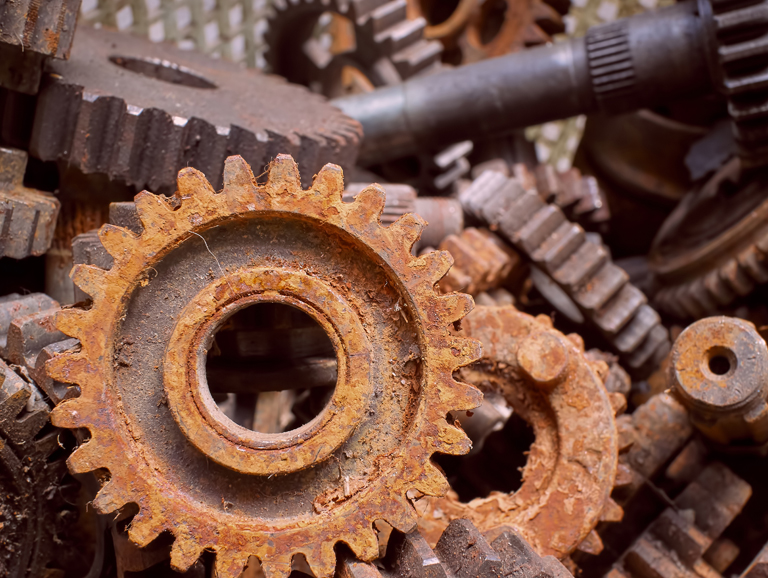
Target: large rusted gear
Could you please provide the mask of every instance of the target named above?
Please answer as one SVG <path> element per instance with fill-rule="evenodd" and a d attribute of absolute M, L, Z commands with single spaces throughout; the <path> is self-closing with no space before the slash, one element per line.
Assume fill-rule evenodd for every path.
<path fill-rule="evenodd" d="M 343 541 L 363 561 L 378 558 L 379 548 L 372 523 L 380 518 L 401 531 L 411 531 L 418 517 L 408 497 L 444 494 L 448 483 L 428 458 L 434 453 L 462 454 L 471 448 L 467 436 L 445 418 L 451 410 L 468 410 L 480 404 L 480 391 L 452 379 L 454 370 L 479 358 L 479 343 L 447 331 L 472 308 L 471 297 L 461 294 L 437 295 L 434 286 L 452 264 L 448 253 L 438 252 L 415 258 L 410 251 L 425 223 L 417 216 L 408 214 L 386 228 L 379 224 L 385 193 L 375 185 L 361 192 L 353 203 L 343 203 L 342 172 L 336 165 L 326 165 L 304 192 L 294 160 L 281 154 L 271 163 L 266 185 L 257 185 L 249 166 L 239 157 L 230 157 L 225 164 L 222 192 L 217 195 L 199 171 L 186 168 L 179 173 L 177 210 L 161 197 L 145 192 L 134 199 L 144 232 L 139 235 L 112 225 L 104 225 L 98 235 L 115 262 L 108 271 L 82 264 L 73 270 L 73 281 L 94 299 L 89 310 L 63 310 L 56 319 L 59 330 L 80 340 L 82 352 L 61 354 L 47 363 L 52 379 L 80 385 L 82 396 L 58 404 L 51 418 L 58 427 L 89 428 L 92 438 L 75 451 L 67 463 L 73 473 L 107 469 L 111 477 L 93 502 L 98 511 L 113 512 L 132 502 L 140 507 L 129 528 L 129 539 L 142 547 L 167 530 L 176 537 L 171 552 L 172 567 L 182 571 L 194 563 L 205 548 L 215 550 L 218 576 L 237 577 L 251 554 L 259 558 L 268 577 L 289 575 L 293 556 L 302 553 L 318 578 L 334 574 L 336 542 Z M 225 418 L 211 398 L 202 364 L 216 328 L 237 310 L 263 302 L 288 304 L 307 313 L 325 329 L 337 352 L 338 380 L 331 400 L 317 418 L 292 433 L 266 435 L 243 429 Z"/>
<path fill-rule="evenodd" d="M 359 124 L 302 87 L 289 85 L 282 79 L 168 45 L 104 29 L 79 28 L 69 61 L 52 61 L 47 64 L 44 85 L 38 97 L 30 145 L 30 155 L 44 161 L 57 161 L 64 168 L 108 180 L 111 186 L 121 183 L 139 191 L 144 187 L 159 193 L 173 193 L 177 170 L 190 166 L 203 171 L 218 190 L 226 156 L 238 153 L 261 172 L 277 153 L 290 152 L 303 169 L 308 184 L 311 176 L 332 160 L 345 167 L 353 165 L 362 133 Z"/>
<path fill-rule="evenodd" d="M 453 493 L 446 497 L 426 500 L 420 525 L 429 540 L 435 540 L 451 520 L 468 518 L 484 533 L 505 525 L 515 527 L 540 555 L 552 555 L 561 560 L 579 549 L 595 554 L 601 552 L 602 544 L 594 528 L 600 521 L 621 521 L 623 511 L 610 497 L 615 484 L 619 446 L 614 414 L 627 406 L 623 394 L 606 392 L 601 377 L 609 373 L 605 362 L 591 362 L 585 357 L 583 343 L 578 336 L 567 337 L 553 328 L 549 317 L 533 317 L 510 307 L 478 307 L 462 322 L 460 334 L 480 339 L 484 352 L 483 360 L 461 370 L 461 377 L 488 392 L 500 393 L 515 412 L 531 426 L 535 435 L 522 476 L 522 486 L 513 493 L 492 492 L 489 496 L 464 503 Z"/>
<path fill-rule="evenodd" d="M 424 71 L 439 66 L 442 48 L 439 42 L 424 40 L 423 33 L 427 22 L 422 18 L 408 19 L 404 0 L 304 0 L 300 2 L 277 0 L 272 5 L 272 12 L 267 20 L 267 30 L 264 37 L 268 49 L 265 56 L 271 72 L 285 77 L 290 81 L 312 87 L 316 91 L 332 97 L 341 96 L 353 88 L 374 87 L 395 84 Z M 318 18 L 325 13 L 332 13 L 343 17 L 350 22 L 354 37 L 346 44 L 339 29 L 334 42 L 350 45 L 339 47 L 340 53 L 334 55 L 334 47 L 324 48 L 312 37 Z"/>

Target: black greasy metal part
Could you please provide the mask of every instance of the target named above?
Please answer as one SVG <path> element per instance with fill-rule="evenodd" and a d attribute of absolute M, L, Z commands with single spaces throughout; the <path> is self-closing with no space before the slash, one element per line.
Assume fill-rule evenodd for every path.
<path fill-rule="evenodd" d="M 562 298 L 573 304 L 585 319 L 599 329 L 634 376 L 648 375 L 669 352 L 670 344 L 668 333 L 655 310 L 648 305 L 645 295 L 630 283 L 628 275 L 612 262 L 606 249 L 586 236 L 582 227 L 569 221 L 558 206 L 544 201 L 536 190 L 525 190 L 517 180 L 492 171 L 487 171 L 479 176 L 460 196 L 459 200 L 467 213 L 486 222 L 556 285 Z"/>
<path fill-rule="evenodd" d="M 307 182 L 328 161 L 350 167 L 355 160 L 360 136 L 360 126 L 303 87 L 289 85 L 283 79 L 240 68 L 236 65 L 120 33 L 80 27 L 69 60 L 48 62 L 44 84 L 39 95 L 30 145 L 31 154 L 44 161 L 57 161 L 86 174 L 101 174 L 140 190 L 173 193 L 178 169 L 189 166 L 203 170 L 215 188 L 220 188 L 225 157 L 238 153 L 257 169 L 265 166 L 277 153 L 291 153 L 300 165 Z"/>
<path fill-rule="evenodd" d="M 768 2 L 764 0 L 735 1 L 731 0 L 699 0 L 699 11 L 706 16 L 711 69 L 720 89 L 728 98 L 728 107 L 734 135 L 739 151 L 739 155 L 746 166 L 761 166 L 768 162 L 768 65 Z"/>
<path fill-rule="evenodd" d="M 333 102 L 363 125 L 365 137 L 360 156 L 362 162 L 372 163 L 471 138 L 479 134 L 492 137 L 520 128 L 558 119 L 605 110 L 630 110 L 653 106 L 688 96 L 698 95 L 713 89 L 705 42 L 706 31 L 694 0 L 689 0 L 669 7 L 635 16 L 595 31 L 587 37 L 536 48 L 446 71 L 368 93 L 337 99 Z"/>

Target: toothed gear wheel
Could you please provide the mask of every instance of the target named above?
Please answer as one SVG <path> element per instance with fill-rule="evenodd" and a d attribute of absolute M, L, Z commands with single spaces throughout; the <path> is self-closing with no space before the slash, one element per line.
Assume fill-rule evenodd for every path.
<path fill-rule="evenodd" d="M 264 39 L 267 49 L 265 57 L 271 72 L 286 77 L 289 81 L 311 87 L 317 92 L 333 97 L 343 95 L 346 82 L 343 75 L 353 75 L 364 85 L 373 87 L 396 84 L 426 70 L 440 66 L 442 47 L 439 42 L 426 40 L 422 37 L 427 23 L 423 18 L 407 19 L 407 0 L 276 0 L 272 5 L 272 13 L 267 19 L 267 29 Z M 352 25 L 354 36 L 337 49 L 323 46 L 320 40 L 313 37 L 318 18 L 325 13 L 332 13 L 346 18 Z M 337 34 L 337 42 L 343 39 Z"/>
<path fill-rule="evenodd" d="M 610 498 L 615 485 L 619 445 L 614 414 L 626 409 L 626 399 L 619 393 L 608 393 L 603 383 L 610 370 L 605 362 L 587 360 L 583 342 L 578 335 L 567 336 L 554 329 L 548 316 L 533 317 L 508 306 L 503 307 L 478 307 L 462 321 L 460 335 L 480 339 L 483 346 L 483 359 L 459 371 L 466 382 L 478 385 L 484 392 L 502 395 L 514 412 L 532 428 L 536 439 L 527 452 L 527 461 L 522 472 L 522 484 L 514 493 L 493 492 L 488 496 L 461 503 L 457 494 L 426 499 L 419 525 L 429 541 L 435 541 L 450 521 L 465 518 L 473 522 L 484 533 L 505 525 L 515 527 L 540 555 L 551 555 L 562 560 L 577 550 L 597 555 L 602 549 L 602 542 L 594 530 L 599 522 L 616 522 L 622 519 L 623 509 Z M 511 466 L 491 457 L 490 461 L 496 469 Z M 482 468 L 477 461 L 471 468 Z"/>
<path fill-rule="evenodd" d="M 331 159 L 345 167 L 353 165 L 361 136 L 360 125 L 305 88 L 290 85 L 281 78 L 242 68 L 235 64 L 123 33 L 84 26 L 79 28 L 69 61 L 50 61 L 46 68 L 47 80 L 37 99 L 30 145 L 31 155 L 43 161 L 53 161 L 87 175 L 103 175 L 111 182 L 123 183 L 139 191 L 146 188 L 158 193 L 173 193 L 177 170 L 191 166 L 204 172 L 216 189 L 220 188 L 225 157 L 239 153 L 260 173 L 279 152 L 292 154 L 306 175 L 305 186 L 311 182 L 310 177 Z"/>
<path fill-rule="evenodd" d="M 0 575 L 12 578 L 31 578 L 43 575 L 54 555 L 58 507 L 61 503 L 60 483 L 66 472 L 64 459 L 50 459 L 59 447 L 57 440 L 58 431 L 46 429 L 50 408 L 37 388 L 23 379 L 8 366 L 0 360 L 0 482 L 0 534 L 3 546 L 0 555 Z"/>
<path fill-rule="evenodd" d="M 653 275 L 654 303 L 660 310 L 679 319 L 698 319 L 720 313 L 741 297 L 747 296 L 758 286 L 768 282 L 768 203 L 765 199 L 765 192 L 768 182 L 765 171 L 741 172 L 738 158 L 724 166 L 699 189 L 690 192 L 667 218 L 653 242 L 649 257 L 649 267 Z"/>
<path fill-rule="evenodd" d="M 452 265 L 445 251 L 414 257 L 410 252 L 425 223 L 412 213 L 384 228 L 379 221 L 386 195 L 376 184 L 360 192 L 352 203 L 342 202 L 343 179 L 340 167 L 326 164 L 308 190 L 302 190 L 297 166 L 289 155 L 280 155 L 270 165 L 266 185 L 257 184 L 249 166 L 239 156 L 226 159 L 222 192 L 217 194 L 199 171 L 185 168 L 178 175 L 178 207 L 174 210 L 164 198 L 144 191 L 134 199 L 143 230 L 140 235 L 113 225 L 102 226 L 98 237 L 115 262 L 108 271 L 84 264 L 73 268 L 73 281 L 94 300 L 89 310 L 67 309 L 57 316 L 58 329 L 81 342 L 79 353 L 62 353 L 47 363 L 52 379 L 80 385 L 81 397 L 59 403 L 51 417 L 58 427 L 87 428 L 93 436 L 67 460 L 72 473 L 108 469 L 110 476 L 92 503 L 100 512 L 113 512 L 132 502 L 140 507 L 127 535 L 142 547 L 166 530 L 175 536 L 170 561 L 175 570 L 186 571 L 206 548 L 216 552 L 216 570 L 221 578 L 238 577 L 251 554 L 259 559 L 267 577 L 289 576 L 293 556 L 302 553 L 317 578 L 332 576 L 336 564 L 335 544 L 342 541 L 363 561 L 380 556 L 373 521 L 380 519 L 406 533 L 415 527 L 417 515 L 408 499 L 415 494 L 442 495 L 448 483 L 430 459 L 433 453 L 463 454 L 471 448 L 466 434 L 447 420 L 448 412 L 478 407 L 480 391 L 452 379 L 454 370 L 479 358 L 479 343 L 447 332 L 473 305 L 469 295 L 437 295 L 434 285 Z M 203 367 L 215 331 L 236 311 L 263 302 L 288 304 L 309 314 L 326 331 L 336 350 L 339 379 L 326 407 L 304 427 L 281 434 L 261 434 L 235 425 L 213 403 Z"/>
<path fill-rule="evenodd" d="M 607 249 L 587 237 L 582 227 L 569 221 L 556 204 L 544 202 L 535 188 L 526 190 L 518 180 L 493 171 L 486 171 L 461 193 L 460 200 L 465 212 L 484 221 L 532 264 L 532 275 L 537 287 L 553 305 L 575 321 L 586 322 L 599 330 L 635 377 L 646 377 L 658 366 L 670 349 L 669 335 L 658 314 L 647 302 L 646 296 L 630 282 L 625 271 L 613 263 Z"/>

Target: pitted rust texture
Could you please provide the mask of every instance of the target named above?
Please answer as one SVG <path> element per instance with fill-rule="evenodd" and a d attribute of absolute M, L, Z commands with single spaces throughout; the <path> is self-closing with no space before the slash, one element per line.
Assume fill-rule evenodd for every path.
<path fill-rule="evenodd" d="M 31 154 L 42 160 L 59 162 L 86 175 L 105 175 L 109 179 L 139 190 L 146 187 L 157 193 L 173 193 L 177 170 L 191 166 L 203 171 L 217 191 L 221 186 L 221 177 L 226 156 L 237 152 L 260 172 L 280 152 L 290 152 L 302 166 L 305 183 L 331 159 L 346 167 L 354 163 L 361 136 L 360 125 L 305 88 L 287 84 L 283 79 L 183 50 L 112 31 L 80 27 L 69 60 L 48 62 L 46 71 L 49 77 L 38 97 L 30 145 Z"/>
<path fill-rule="evenodd" d="M 721 463 L 715 462 L 704 469 L 699 475 L 650 526 L 632 545 L 605 578 L 655 578 L 661 576 L 674 576 L 682 578 L 691 578 L 702 576 L 717 578 L 722 574 L 702 559 L 707 551 L 744 507 L 752 492 L 750 485 Z"/>
<path fill-rule="evenodd" d="M 42 255 L 51 247 L 60 206 L 59 201 L 51 194 L 28 188 L 22 184 L 27 162 L 27 154 L 20 150 L 0 147 L 0 257 L 9 257 L 20 259 L 33 255 Z"/>
<path fill-rule="evenodd" d="M 768 347 L 752 323 L 733 317 L 709 317 L 693 323 L 684 330 L 673 344 L 668 371 L 668 381 L 675 395 L 688 409 L 692 423 L 707 437 L 720 444 L 749 440 L 759 444 L 768 441 Z"/>
<path fill-rule="evenodd" d="M 440 287 L 444 292 L 464 291 L 473 295 L 500 287 L 510 276 L 519 271 L 522 266 L 521 258 L 492 232 L 486 229 L 478 229 L 469 227 L 454 235 L 449 235 L 439 244 L 439 249 L 448 251 L 454 259 L 454 266 L 440 283 Z"/>
<path fill-rule="evenodd" d="M 462 322 L 460 334 L 481 339 L 485 356 L 481 361 L 461 370 L 461 377 L 487 391 L 501 393 L 513 410 L 532 427 L 536 439 L 530 448 L 521 487 L 512 494 L 498 493 L 463 504 L 454 496 L 426 501 L 420 526 L 430 540 L 435 540 L 447 523 L 456 518 L 470 518 L 483 533 L 504 525 L 514 526 L 539 554 L 564 558 L 579 547 L 599 552 L 602 544 L 593 529 L 599 521 L 620 521 L 623 510 L 610 498 L 615 482 L 619 447 L 614 412 L 625 407 L 622 394 L 606 392 L 601 377 L 609 373 L 605 362 L 589 362 L 584 355 L 583 342 L 576 336 L 568 337 L 553 329 L 548 317 L 534 317 L 517 311 L 514 307 L 479 307 Z"/>
<path fill-rule="evenodd" d="M 416 258 L 410 252 L 424 225 L 419 217 L 408 214 L 386 228 L 379 223 L 385 192 L 375 185 L 361 192 L 352 204 L 342 202 L 342 171 L 334 165 L 323 167 L 309 190 L 302 190 L 296 165 L 290 156 L 280 154 L 270 166 L 267 184 L 258 186 L 248 165 L 239 156 L 227 159 L 222 192 L 217 195 L 199 171 L 187 168 L 179 173 L 176 209 L 161 197 L 146 192 L 135 197 L 142 233 L 106 224 L 99 232 L 100 241 L 115 261 L 109 271 L 82 264 L 72 271 L 73 281 L 94 300 L 89 310 L 64 309 L 57 318 L 58 329 L 81 342 L 82 351 L 57 355 L 47 364 L 51 379 L 80 385 L 82 396 L 59 403 L 52 417 L 57 426 L 89 429 L 93 437 L 75 451 L 68 461 L 72 473 L 107 469 L 111 476 L 92 503 L 101 512 L 115 512 L 131 501 L 140 507 L 128 530 L 130 540 L 142 547 L 167 530 L 175 536 L 170 562 L 177 571 L 191 567 L 206 547 L 215 551 L 218 576 L 238 577 L 251 554 L 260 559 L 267 576 L 288 576 L 294 554 L 303 554 L 316 576 L 324 578 L 335 572 L 335 543 L 343 540 L 362 561 L 378 558 L 379 546 L 372 522 L 381 518 L 400 531 L 413 530 L 417 517 L 405 494 L 442 495 L 448 485 L 429 457 L 434 453 L 465 454 L 471 445 L 463 432 L 445 419 L 449 412 L 467 410 L 480 404 L 480 392 L 453 379 L 454 370 L 479 358 L 479 343 L 447 331 L 471 309 L 471 298 L 461 294 L 438 295 L 433 287 L 452 264 L 448 253 L 435 252 Z M 217 323 L 235 311 L 256 302 L 284 302 L 307 312 L 326 330 L 337 352 L 339 378 L 331 400 L 314 421 L 284 434 L 261 434 L 236 426 L 219 412 L 206 387 L 203 360 Z"/>

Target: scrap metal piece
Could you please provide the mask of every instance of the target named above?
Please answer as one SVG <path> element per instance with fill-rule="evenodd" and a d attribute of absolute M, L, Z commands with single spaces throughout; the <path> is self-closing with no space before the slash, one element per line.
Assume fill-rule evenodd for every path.
<path fill-rule="evenodd" d="M 674 506 L 666 509 L 622 556 L 606 578 L 648 578 L 662 576 L 677 576 L 682 577 L 709 576 L 713 578 L 721 575 L 703 559 L 705 552 L 730 524 L 742 509 L 752 493 L 752 487 L 723 464 L 716 462 L 708 466 L 674 501 Z"/>
<path fill-rule="evenodd" d="M 447 328 L 469 312 L 472 298 L 458 294 L 438 296 L 433 286 L 450 268 L 450 255 L 437 252 L 416 258 L 410 252 L 424 225 L 420 217 L 407 215 L 387 227 L 380 226 L 385 191 L 374 185 L 359 194 L 354 203 L 344 203 L 341 168 L 329 164 L 318 173 L 310 190 L 302 190 L 296 163 L 286 154 L 271 163 L 266 185 L 259 185 L 242 157 L 230 157 L 225 166 L 222 191 L 218 195 L 197 169 L 180 170 L 176 210 L 163 197 L 144 192 L 134 199 L 144 231 L 139 235 L 111 224 L 101 228 L 98 237 L 115 262 L 109 271 L 83 264 L 73 269 L 73 281 L 94 299 L 90 309 L 65 309 L 57 316 L 58 329 L 81 342 L 82 352 L 57 355 L 47 364 L 51 379 L 80 385 L 82 396 L 59 403 L 51 418 L 57 427 L 88 428 L 94 436 L 67 460 L 72 473 L 107 468 L 111 476 L 92 503 L 100 512 L 113 512 L 131 501 L 140 507 L 129 528 L 129 539 L 144 546 L 166 530 L 175 536 L 170 559 L 175 570 L 187 570 L 207 547 L 216 552 L 216 572 L 223 577 L 238 577 L 251 554 L 258 558 L 268 576 L 288 576 L 293 554 L 303 554 L 315 575 L 324 578 L 334 573 L 337 541 L 344 541 L 359 558 L 372 561 L 380 552 L 372 521 L 382 519 L 403 532 L 414 528 L 417 516 L 405 493 L 442 495 L 448 483 L 428 458 L 434 453 L 462 454 L 471 448 L 465 433 L 445 420 L 451 410 L 468 410 L 481 404 L 477 389 L 453 380 L 453 371 L 479 358 L 479 343 L 449 334 Z M 308 425 L 284 434 L 262 434 L 234 425 L 216 406 L 206 385 L 204 361 L 214 331 L 235 311 L 263 302 L 277 302 L 302 309 L 322 326 L 335 346 L 340 376 L 328 405 Z"/>
<path fill-rule="evenodd" d="M 569 221 L 558 206 L 544 201 L 537 190 L 524 187 L 518 179 L 488 170 L 479 176 L 459 197 L 465 212 L 484 221 L 533 265 L 536 272 L 549 283 L 536 285 L 551 304 L 567 315 L 573 311 L 600 331 L 634 376 L 647 376 L 668 353 L 670 345 L 668 333 L 655 310 L 648 305 L 645 295 L 630 283 L 627 274 L 612 262 L 607 250 L 586 235 L 582 227 Z"/>
<path fill-rule="evenodd" d="M 463 291 L 475 296 L 482 292 L 499 288 L 510 276 L 519 271 L 522 264 L 521 257 L 492 232 L 486 229 L 466 228 L 458 234 L 449 235 L 443 239 L 438 248 L 449 252 L 454 260 L 454 265 L 447 275 L 441 281 L 439 285 L 444 292 Z"/>
<path fill-rule="evenodd" d="M 289 81 L 311 87 L 317 92 L 334 97 L 374 87 L 396 84 L 425 70 L 439 66 L 442 48 L 439 42 L 424 39 L 425 20 L 421 18 L 408 19 L 406 0 L 341 1 L 310 0 L 299 3 L 286 0 L 279 0 L 272 3 L 272 12 L 267 19 L 267 28 L 264 38 L 267 48 L 265 56 L 270 72 L 286 77 Z M 318 19 L 323 13 L 342 16 L 339 27 L 343 29 L 345 22 L 350 22 L 351 40 L 342 46 L 324 47 L 319 39 L 313 36 Z"/>
<path fill-rule="evenodd" d="M 738 158 L 725 165 L 700 188 L 689 193 L 669 216 L 655 238 L 649 257 L 649 267 L 654 276 L 655 291 L 652 300 L 658 308 L 680 319 L 695 319 L 715 314 L 768 281 L 768 203 L 765 199 L 768 176 L 764 171 L 743 172 Z"/>
<path fill-rule="evenodd" d="M 23 178 L 27 163 L 27 154 L 20 150 L 0 147 L 0 257 L 9 257 L 20 259 L 33 255 L 43 255 L 51 246 L 60 206 L 59 202 L 52 194 L 24 187 Z"/>
<path fill-rule="evenodd" d="M 42 160 L 60 162 L 87 175 L 99 174 L 137 189 L 147 188 L 158 193 L 173 193 L 177 171 L 190 165 L 204 172 L 216 189 L 220 189 L 225 157 L 236 152 L 260 171 L 278 153 L 291 153 L 302 166 L 306 181 L 331 159 L 345 166 L 353 165 L 361 135 L 359 125 L 304 88 L 290 85 L 281 79 L 242 68 L 234 64 L 124 34 L 84 27 L 78 31 L 69 62 L 48 62 L 46 84 L 39 94 L 30 147 L 31 154 Z"/>
<path fill-rule="evenodd" d="M 14 0 L 0 4 L 0 87 L 28 94 L 34 94 L 38 89 L 40 81 L 43 61 L 48 57 L 63 59 L 68 58 L 73 38 L 81 0 L 48 0 L 44 2 L 37 0 Z"/>
<path fill-rule="evenodd" d="M 593 531 L 599 521 L 620 521 L 623 510 L 610 498 L 616 479 L 619 446 L 614 414 L 626 405 L 615 401 L 612 397 L 624 398 L 621 394 L 607 392 L 596 370 L 607 374 L 608 368 L 602 361 L 592 362 L 586 359 L 581 339 L 570 338 L 553 329 L 548 317 L 533 317 L 510 307 L 478 307 L 462 321 L 460 334 L 480 339 L 485 353 L 482 360 L 460 371 L 461 378 L 485 390 L 502 394 L 514 412 L 524 419 L 534 431 L 535 439 L 529 450 L 521 488 L 510 494 L 497 492 L 462 504 L 454 493 L 444 498 L 432 498 L 417 504 L 423 513 L 419 524 L 428 540 L 435 540 L 450 521 L 462 518 L 470 519 L 483 533 L 505 525 L 514 526 L 540 555 L 552 555 L 561 560 L 588 542 L 590 551 L 598 553 L 602 547 L 599 537 Z"/>
<path fill-rule="evenodd" d="M 7 365 L 0 360 L 0 529 L 3 547 L 0 551 L 0 575 L 12 578 L 23 578 L 44 575 L 46 569 L 53 560 L 57 544 L 68 536 L 57 536 L 62 527 L 58 509 L 66 493 L 59 483 L 66 472 L 65 460 L 53 454 L 60 448 L 56 438 L 60 432 L 54 429 L 45 431 L 50 409 L 39 390 L 32 384 L 24 380 Z"/>
<path fill-rule="evenodd" d="M 737 318 L 723 317 L 710 317 L 696 322 L 687 327 L 673 343 L 668 370 L 668 380 L 673 392 L 688 410 L 692 423 L 707 437 L 723 445 L 736 441 L 750 440 L 758 445 L 768 441 L 768 347 L 752 323 Z"/>

